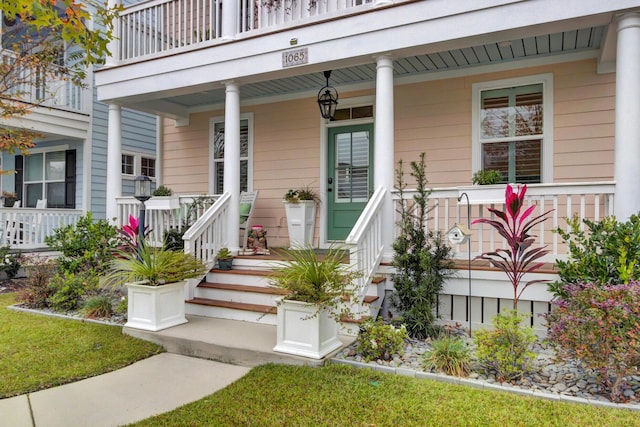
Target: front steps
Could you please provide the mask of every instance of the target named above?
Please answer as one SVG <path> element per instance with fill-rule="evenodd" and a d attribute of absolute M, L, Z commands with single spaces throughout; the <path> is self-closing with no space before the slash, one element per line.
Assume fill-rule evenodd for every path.
<path fill-rule="evenodd" d="M 272 273 L 271 267 L 276 260 L 258 256 L 239 256 L 234 259 L 233 270 L 224 270 L 212 269 L 201 283 L 194 289 L 193 298 L 186 301 L 186 314 L 222 319 L 237 320 L 268 325 L 277 325 L 277 299 L 287 294 L 285 290 L 269 286 L 269 277 Z M 384 279 L 376 279 L 370 286 L 361 311 L 352 318 L 342 319 L 342 334 L 353 336 L 357 335 L 360 323 L 368 318 L 377 316 L 384 293 Z"/>

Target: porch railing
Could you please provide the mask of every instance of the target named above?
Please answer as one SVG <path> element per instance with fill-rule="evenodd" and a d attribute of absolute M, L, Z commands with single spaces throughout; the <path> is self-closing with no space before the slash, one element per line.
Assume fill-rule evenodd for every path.
<path fill-rule="evenodd" d="M 76 224 L 83 214 L 82 210 L 58 209 L 13 208 L 0 208 L 0 234 L 3 245 L 8 245 L 13 249 L 25 249 L 46 248 L 45 237 L 53 234 L 54 230 L 63 226 Z"/>
<path fill-rule="evenodd" d="M 223 19 L 222 9 L 223 0 L 151 0 L 128 6 L 120 15 L 117 25 L 117 35 L 119 46 L 116 59 L 123 61 L 170 52 L 223 42 L 222 37 L 224 33 L 235 35 L 264 29 L 275 30 L 291 24 L 307 22 L 314 19 L 331 18 L 352 13 L 363 7 L 372 7 L 367 3 L 375 3 L 375 0 L 283 0 L 277 1 L 255 0 L 241 0 L 232 3 L 238 8 L 235 12 L 236 20 L 227 24 Z"/>
<path fill-rule="evenodd" d="M 89 89 L 75 85 L 63 77 L 62 71 L 57 76 L 50 73 L 44 73 L 40 67 L 27 66 L 16 59 L 16 54 L 7 50 L 0 52 L 0 59 L 4 65 L 8 65 L 13 75 L 10 80 L 14 83 L 5 94 L 30 104 L 66 110 L 74 112 L 87 113 L 90 106 L 90 93 Z"/>
<path fill-rule="evenodd" d="M 178 207 L 173 209 L 151 209 L 147 208 L 145 214 L 145 224 L 149 231 L 147 241 L 150 245 L 158 247 L 162 245 L 167 231 L 173 229 L 181 229 L 195 222 L 205 211 L 209 207 L 215 202 L 217 196 L 209 195 L 181 195 L 176 197 L 178 198 Z M 120 227 L 129 221 L 129 216 L 131 215 L 137 218 L 139 216 L 141 204 L 135 197 L 128 196 L 116 198 L 118 209 L 117 225 Z"/>
<path fill-rule="evenodd" d="M 382 209 L 384 201 L 388 194 L 388 191 L 382 187 L 378 187 L 369 201 L 346 240 L 345 243 L 350 246 L 350 262 L 353 269 L 362 273 L 362 276 L 357 279 L 356 284 L 356 288 L 359 304 L 364 299 L 368 286 L 376 273 L 381 262 L 384 250 L 383 231 L 383 213 Z"/>
<path fill-rule="evenodd" d="M 537 204 L 538 208 L 534 212 L 539 214 L 552 209 L 548 220 L 538 225 L 534 230 L 537 245 L 546 246 L 551 252 L 543 261 L 550 262 L 566 256 L 566 247 L 557 233 L 552 232 L 558 227 L 566 227 L 566 218 L 578 217 L 581 222 L 585 219 L 598 220 L 613 213 L 613 204 L 615 184 L 611 182 L 590 183 L 534 184 L 528 185 L 525 201 L 527 205 Z M 468 209 L 465 197 L 458 203 L 458 196 L 463 192 L 483 191 L 482 185 L 475 188 L 435 188 L 427 201 L 430 209 L 426 225 L 430 230 L 446 232 L 456 223 L 467 225 L 467 211 L 470 211 L 471 221 L 478 218 L 490 216 L 487 208 L 492 207 L 504 210 L 504 203 L 479 203 L 472 201 Z M 504 247 L 505 243 L 495 230 L 487 225 L 480 224 L 472 226 L 471 248 L 472 258 L 483 252 Z M 455 249 L 457 258 L 464 258 L 468 257 L 466 246 L 457 245 Z M 405 190 L 405 197 L 410 203 L 413 199 L 414 192 Z M 504 198 L 504 192 L 502 188 L 500 199 Z M 398 196 L 395 192 L 394 199 L 398 202 Z"/>
<path fill-rule="evenodd" d="M 228 246 L 228 217 L 230 201 L 230 193 L 225 193 L 217 199 L 213 206 L 205 211 L 183 236 L 185 252 L 192 254 L 209 265 L 213 265 L 216 260 L 215 256 L 220 248 Z"/>

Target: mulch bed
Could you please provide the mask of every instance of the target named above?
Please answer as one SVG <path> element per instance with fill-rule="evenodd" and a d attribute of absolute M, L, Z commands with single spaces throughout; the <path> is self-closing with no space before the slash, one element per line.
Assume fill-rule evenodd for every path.
<path fill-rule="evenodd" d="M 20 290 L 26 286 L 26 278 L 16 278 L 12 279 L 6 279 L 0 281 L 0 294 L 15 292 Z"/>

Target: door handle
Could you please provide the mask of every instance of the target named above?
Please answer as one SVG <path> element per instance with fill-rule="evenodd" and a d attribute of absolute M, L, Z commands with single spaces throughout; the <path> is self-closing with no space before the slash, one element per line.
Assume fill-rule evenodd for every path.
<path fill-rule="evenodd" d="M 328 184 L 332 184 L 333 183 L 333 179 L 334 178 L 330 177 L 328 179 Z"/>

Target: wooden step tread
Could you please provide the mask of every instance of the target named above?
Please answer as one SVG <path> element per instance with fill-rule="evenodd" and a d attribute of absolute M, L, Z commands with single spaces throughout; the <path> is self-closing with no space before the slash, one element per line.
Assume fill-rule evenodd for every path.
<path fill-rule="evenodd" d="M 386 277 L 382 276 L 377 276 L 372 279 L 372 283 L 374 284 L 378 284 L 386 281 Z"/>
<path fill-rule="evenodd" d="M 256 276 L 260 276 L 269 277 L 275 275 L 274 271 L 270 270 L 260 270 L 250 269 L 234 268 L 230 270 L 224 270 L 213 268 L 209 272 L 219 274 L 241 275 Z"/>
<path fill-rule="evenodd" d="M 379 297 L 374 295 L 366 295 L 363 300 L 364 303 L 368 303 L 369 304 L 379 299 Z"/>
<path fill-rule="evenodd" d="M 194 298 L 186 301 L 187 303 L 210 306 L 213 307 L 218 307 L 241 310 L 269 314 L 277 314 L 277 307 L 273 306 L 227 301 L 215 300 L 204 298 Z"/>
<path fill-rule="evenodd" d="M 256 286 L 235 284 L 229 284 L 206 282 L 201 282 L 198 287 L 210 289 L 228 290 L 246 292 L 258 293 L 276 295 L 287 295 L 289 292 L 284 289 L 273 287 Z"/>

